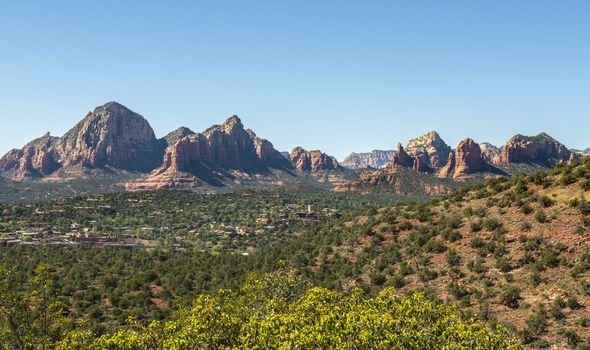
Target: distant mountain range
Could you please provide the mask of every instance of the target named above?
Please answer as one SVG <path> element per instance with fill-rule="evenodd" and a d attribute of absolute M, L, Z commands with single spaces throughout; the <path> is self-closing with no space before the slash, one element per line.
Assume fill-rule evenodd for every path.
<path fill-rule="evenodd" d="M 47 134 L 29 143 L 20 149 L 13 149 L 0 159 L 0 175 L 9 179 L 19 181 L 35 180 L 45 182 L 59 182 L 92 177 L 98 172 L 109 174 L 130 173 L 137 174 L 136 179 L 125 183 L 124 187 L 130 190 L 164 188 L 196 188 L 206 186 L 218 187 L 245 178 L 256 181 L 278 172 L 293 179 L 306 174 L 338 174 L 349 171 L 345 169 L 378 169 L 376 174 L 368 177 L 367 172 L 347 174 L 339 179 L 346 178 L 362 185 L 364 179 L 389 179 L 393 168 L 406 168 L 435 177 L 463 181 L 477 174 L 506 174 L 514 164 L 525 164 L 538 167 L 550 167 L 560 162 L 566 162 L 590 150 L 573 152 L 544 132 L 534 137 L 515 135 L 502 148 L 486 143 L 479 144 L 467 137 L 454 150 L 442 140 L 437 132 L 432 131 L 409 141 L 405 148 L 398 144 L 397 150 L 377 150 L 367 153 L 353 153 L 340 164 L 332 157 L 318 150 L 308 151 L 298 146 L 289 153 L 277 151 L 270 141 L 258 137 L 252 130 L 244 128 L 240 118 L 233 116 L 220 125 L 215 125 L 200 133 L 182 126 L 158 140 L 147 119 L 116 102 L 110 102 L 96 108 L 64 135 L 58 138 Z M 349 184 L 343 188 L 355 189 Z"/>
<path fill-rule="evenodd" d="M 383 168 L 390 164 L 393 156 L 395 155 L 396 151 L 392 150 L 372 150 L 374 151 L 363 153 L 352 153 L 343 160 L 340 164 L 345 167 L 352 169 L 374 168 L 378 169 Z"/>

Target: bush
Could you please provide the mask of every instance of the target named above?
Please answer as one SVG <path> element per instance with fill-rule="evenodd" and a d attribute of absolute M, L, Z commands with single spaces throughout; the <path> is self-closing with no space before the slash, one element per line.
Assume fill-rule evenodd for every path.
<path fill-rule="evenodd" d="M 450 266 L 456 266 L 460 264 L 462 259 L 460 255 L 454 249 L 450 249 L 447 253 L 446 258 L 447 264 Z"/>
<path fill-rule="evenodd" d="M 500 296 L 500 300 L 502 304 L 511 308 L 517 308 L 519 305 L 519 301 L 521 298 L 521 292 L 518 288 L 510 286 L 504 289 Z"/>
<path fill-rule="evenodd" d="M 532 225 L 528 222 L 522 222 L 519 227 L 521 231 L 525 232 L 529 232 L 532 228 Z"/>
<path fill-rule="evenodd" d="M 533 212 L 533 208 L 531 207 L 529 203 L 525 203 L 521 206 L 521 210 L 523 214 L 527 215 Z"/>
<path fill-rule="evenodd" d="M 483 227 L 488 231 L 493 231 L 502 228 L 503 225 L 502 224 L 499 220 L 495 219 L 488 219 L 483 221 Z"/>
<path fill-rule="evenodd" d="M 541 205 L 546 208 L 551 207 L 554 203 L 554 201 L 545 195 L 541 197 L 540 200 Z"/>
<path fill-rule="evenodd" d="M 539 307 L 534 313 L 527 318 L 526 323 L 527 330 L 531 333 L 535 335 L 539 335 L 545 332 L 545 330 L 547 327 L 547 316 L 545 311 L 543 308 Z"/>
<path fill-rule="evenodd" d="M 476 221 L 471 223 L 470 228 L 471 232 L 474 233 L 478 232 L 482 230 L 483 226 L 481 221 Z"/>
<path fill-rule="evenodd" d="M 535 219 L 540 223 L 545 223 L 547 221 L 547 217 L 545 213 L 540 209 L 536 212 L 535 217 Z"/>

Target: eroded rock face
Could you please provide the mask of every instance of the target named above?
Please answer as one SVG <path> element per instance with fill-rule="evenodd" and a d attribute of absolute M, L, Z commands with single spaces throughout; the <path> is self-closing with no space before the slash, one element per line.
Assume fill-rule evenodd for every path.
<path fill-rule="evenodd" d="M 445 165 L 439 171 L 437 175 L 440 178 L 447 178 L 451 176 L 455 169 L 455 154 L 452 150 L 449 154 L 448 159 Z"/>
<path fill-rule="evenodd" d="M 413 164 L 412 168 L 416 171 L 421 172 L 428 172 L 432 171 L 432 170 L 428 164 L 427 154 L 419 154 L 413 157 Z"/>
<path fill-rule="evenodd" d="M 193 133 L 180 139 L 166 150 L 161 166 L 154 170 L 145 178 L 126 184 L 126 188 L 132 190 L 140 189 L 179 188 L 200 187 L 206 183 L 213 184 L 218 184 L 222 177 L 221 173 L 228 171 L 238 171 L 246 173 L 261 174 L 269 172 L 269 168 L 284 169 L 292 168 L 290 162 L 281 153 L 277 151 L 269 141 L 260 138 L 251 130 L 245 130 L 238 116 L 232 116 L 222 124 L 213 126 L 202 133 Z"/>
<path fill-rule="evenodd" d="M 59 138 L 53 137 L 48 133 L 43 136 L 31 142 L 20 150 L 14 149 L 8 152 L 5 156 L 0 159 L 0 172 L 7 173 L 15 180 L 23 180 L 27 178 L 45 176 L 56 170 L 59 166 L 56 160 L 57 155 L 52 152 L 52 147 Z"/>
<path fill-rule="evenodd" d="M 339 164 L 347 168 L 354 169 L 373 168 L 378 169 L 383 168 L 390 164 L 392 160 L 392 158 L 397 152 L 393 150 L 373 150 L 372 152 L 362 153 L 352 153 Z"/>
<path fill-rule="evenodd" d="M 513 163 L 525 163 L 539 165 L 547 167 L 551 167 L 561 162 L 568 162 L 571 152 L 563 145 L 544 132 L 532 137 L 519 135 L 513 137 L 503 146 L 500 159 L 501 164 L 506 165 Z"/>
<path fill-rule="evenodd" d="M 335 170 L 340 167 L 337 161 L 333 158 L 318 150 L 307 151 L 299 146 L 292 150 L 290 156 L 291 162 L 295 168 L 300 172 L 313 172 Z"/>
<path fill-rule="evenodd" d="M 161 160 L 161 148 L 149 123 L 140 115 L 115 102 L 109 102 L 90 113 L 79 123 L 56 142 L 54 149 L 59 155 L 61 165 L 65 167 L 78 164 L 96 167 L 108 166 L 119 169 L 138 171 L 149 171 L 158 165 Z"/>
<path fill-rule="evenodd" d="M 84 119 L 62 137 L 52 137 L 48 134 L 28 144 L 21 150 L 14 150 L 5 155 L 0 161 L 0 172 L 14 179 L 21 180 L 32 177 L 44 177 L 50 175 L 59 169 L 77 166 L 98 167 L 110 167 L 118 169 L 137 171 L 148 171 L 156 167 L 161 162 L 162 150 L 160 144 L 148 122 L 140 115 L 115 102 L 110 102 L 87 114 Z"/>
<path fill-rule="evenodd" d="M 413 167 L 414 165 L 414 159 L 406 152 L 400 142 L 397 146 L 397 151 L 392 160 L 391 164 L 395 166 L 408 167 Z"/>
<path fill-rule="evenodd" d="M 486 166 L 482 154 L 480 146 L 470 138 L 467 138 L 459 143 L 456 149 L 455 166 L 453 178 L 459 178 L 466 175 L 486 171 Z"/>
<path fill-rule="evenodd" d="M 422 155 L 425 163 L 429 168 L 439 168 L 445 165 L 448 158 L 451 148 L 441 139 L 439 134 L 434 130 L 423 135 L 410 140 L 406 148 L 406 152 L 410 155 L 416 157 Z"/>

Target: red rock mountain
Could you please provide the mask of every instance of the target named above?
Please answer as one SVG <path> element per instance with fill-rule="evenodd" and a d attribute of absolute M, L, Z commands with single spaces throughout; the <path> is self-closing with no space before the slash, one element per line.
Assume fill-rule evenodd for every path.
<path fill-rule="evenodd" d="M 490 169 L 485 161 L 479 144 L 468 138 L 459 143 L 459 144 L 454 152 L 449 153 L 449 158 L 446 165 L 438 171 L 438 176 L 439 178 L 451 177 L 456 180 L 462 180 L 467 179 L 469 175 L 486 171 Z"/>
<path fill-rule="evenodd" d="M 340 168 L 338 162 L 333 158 L 318 150 L 307 151 L 300 147 L 296 147 L 290 154 L 290 160 L 294 167 L 300 172 L 311 172 L 335 170 Z"/>
<path fill-rule="evenodd" d="M 20 180 L 33 177 L 42 177 L 50 175 L 59 169 L 77 166 L 96 168 L 106 167 L 134 171 L 149 171 L 158 165 L 161 159 L 162 151 L 161 143 L 156 138 L 152 129 L 147 121 L 140 115 L 115 102 L 110 102 L 88 113 L 84 119 L 62 137 L 52 137 L 48 134 L 26 145 L 23 149 L 11 151 L 0 159 L 0 172 L 5 176 Z"/>
<path fill-rule="evenodd" d="M 541 133 L 536 136 L 530 137 L 529 136 L 517 135 L 511 138 L 502 148 L 499 164 L 506 165 L 513 163 L 525 163 L 538 165 L 548 167 L 553 166 L 560 162 L 566 162 L 569 160 L 571 153 L 566 147 L 545 133 Z"/>
<path fill-rule="evenodd" d="M 161 165 L 144 178 L 125 185 L 129 189 L 171 188 L 186 187 L 199 187 L 206 183 L 213 185 L 221 185 L 221 181 L 232 176 L 227 171 L 237 171 L 252 174 L 267 174 L 272 169 L 292 169 L 290 162 L 266 140 L 258 138 L 253 131 L 244 129 L 240 119 L 236 116 L 232 116 L 222 124 L 213 126 L 202 133 L 194 133 L 181 138 L 174 144 L 167 148 Z"/>
<path fill-rule="evenodd" d="M 456 149 L 455 156 L 455 167 L 453 177 L 454 179 L 467 175 L 486 171 L 487 167 L 482 154 L 480 146 L 470 138 L 467 138 L 459 143 Z"/>

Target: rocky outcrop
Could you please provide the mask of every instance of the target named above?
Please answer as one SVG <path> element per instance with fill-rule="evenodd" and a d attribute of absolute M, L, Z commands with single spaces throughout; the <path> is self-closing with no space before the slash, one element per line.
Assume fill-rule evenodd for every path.
<path fill-rule="evenodd" d="M 158 188 L 178 188 L 199 187 L 205 184 L 214 185 L 221 185 L 223 180 L 230 177 L 229 172 L 235 171 L 253 174 L 261 174 L 268 173 L 272 168 L 279 169 L 292 169 L 289 161 L 275 149 L 269 141 L 257 137 L 253 131 L 244 129 L 240 119 L 236 116 L 232 116 L 222 124 L 213 126 L 202 133 L 193 133 L 180 139 L 166 150 L 161 166 L 154 170 L 145 178 L 126 184 L 126 188 L 130 190 Z"/>
<path fill-rule="evenodd" d="M 395 166 L 406 167 L 413 167 L 414 165 L 414 159 L 406 152 L 400 142 L 397 146 L 397 151 L 395 155 L 393 156 L 392 160 L 391 165 Z"/>
<path fill-rule="evenodd" d="M 423 156 L 424 163 L 430 168 L 439 168 L 445 165 L 452 147 L 450 147 L 444 142 L 436 131 L 432 131 L 410 140 L 405 149 L 408 154 L 414 157 Z"/>
<path fill-rule="evenodd" d="M 479 143 L 482 154 L 484 161 L 490 164 L 500 164 L 501 149 L 489 143 L 485 142 L 484 143 Z"/>
<path fill-rule="evenodd" d="M 453 178 L 457 179 L 470 174 L 483 172 L 487 169 L 486 164 L 483 158 L 480 146 L 470 138 L 467 138 L 459 143 L 456 149 L 455 156 L 455 166 Z"/>
<path fill-rule="evenodd" d="M 452 150 L 449 154 L 448 159 L 445 165 L 439 171 L 437 175 L 440 178 L 446 178 L 450 177 L 453 173 L 455 169 L 455 154 Z"/>
<path fill-rule="evenodd" d="M 59 169 L 79 166 L 95 168 L 107 167 L 117 169 L 136 171 L 148 171 L 156 167 L 161 160 L 162 149 L 148 122 L 140 115 L 115 102 L 110 102 L 88 113 L 84 119 L 62 137 L 52 137 L 48 134 L 28 144 L 21 150 L 13 150 L 0 159 L 0 172 L 6 176 L 19 180 L 34 177 L 44 177 L 50 175 Z"/>
<path fill-rule="evenodd" d="M 412 166 L 413 170 L 420 172 L 428 172 L 432 171 L 432 170 L 428 164 L 428 159 L 426 154 L 419 154 L 413 157 L 413 164 Z"/>
<path fill-rule="evenodd" d="M 517 135 L 513 137 L 503 146 L 499 163 L 503 165 L 508 165 L 514 163 L 524 163 L 537 165 L 546 167 L 550 167 L 562 162 L 568 162 L 571 152 L 563 145 L 544 132 L 532 137 L 529 136 Z"/>
<path fill-rule="evenodd" d="M 335 170 L 339 168 L 340 166 L 334 158 L 318 150 L 307 151 L 300 147 L 295 147 L 290 154 L 290 159 L 293 166 L 298 172 L 313 172 Z"/>
<path fill-rule="evenodd" d="M 372 152 L 362 153 L 352 153 L 343 160 L 340 165 L 347 168 L 354 169 L 373 168 L 378 169 L 383 168 L 390 164 L 392 160 L 392 158 L 397 152 L 393 150 L 373 150 Z"/>
<path fill-rule="evenodd" d="M 53 137 L 48 133 L 43 136 L 29 143 L 20 150 L 14 149 L 8 152 L 5 156 L 0 159 L 0 172 L 6 173 L 15 180 L 22 180 L 33 177 L 42 177 L 52 173 L 60 166 L 55 159 L 56 155 L 52 151 L 52 147 L 59 138 Z"/>
<path fill-rule="evenodd" d="M 446 165 L 438 171 L 437 177 L 442 178 L 448 178 L 452 177 L 455 180 L 465 180 L 472 174 L 480 173 L 492 170 L 485 161 L 479 144 L 468 138 L 459 143 L 455 151 L 450 153 Z"/>

